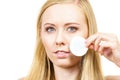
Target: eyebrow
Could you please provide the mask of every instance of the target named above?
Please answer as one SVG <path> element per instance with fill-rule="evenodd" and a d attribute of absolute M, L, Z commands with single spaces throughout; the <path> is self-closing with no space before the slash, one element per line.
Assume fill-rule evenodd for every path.
<path fill-rule="evenodd" d="M 71 23 L 66 23 L 65 26 L 72 25 L 81 25 L 79 23 L 69 22 Z"/>
<path fill-rule="evenodd" d="M 75 25 L 81 25 L 79 23 L 71 22 L 70 23 L 66 23 L 65 26 L 72 25 L 70 24 Z M 46 23 L 43 25 L 50 25 L 55 26 L 55 24 L 50 23 Z"/>
<path fill-rule="evenodd" d="M 55 26 L 54 24 L 50 23 L 45 23 L 44 26 L 46 25 L 50 25 Z"/>

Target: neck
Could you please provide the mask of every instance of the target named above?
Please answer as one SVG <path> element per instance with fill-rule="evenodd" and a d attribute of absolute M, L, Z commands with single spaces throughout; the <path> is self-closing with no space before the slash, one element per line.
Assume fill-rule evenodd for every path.
<path fill-rule="evenodd" d="M 80 65 L 75 66 L 73 67 L 67 68 L 59 67 L 54 65 L 55 77 L 56 80 L 78 80 L 80 76 Z"/>

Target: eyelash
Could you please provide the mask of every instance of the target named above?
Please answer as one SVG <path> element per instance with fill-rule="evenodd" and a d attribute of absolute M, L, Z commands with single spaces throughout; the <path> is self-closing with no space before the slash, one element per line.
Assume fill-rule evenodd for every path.
<path fill-rule="evenodd" d="M 53 32 L 53 28 L 55 32 L 55 28 L 53 27 L 46 27 L 45 31 L 50 33 Z M 51 30 L 52 30 L 52 31 L 51 32 Z"/>
<path fill-rule="evenodd" d="M 71 26 L 72 27 L 68 27 L 67 30 L 67 31 L 71 32 L 75 32 L 79 29 L 77 27 Z M 72 29 L 72 31 L 68 30 L 71 29 Z"/>
<path fill-rule="evenodd" d="M 66 31 L 71 32 L 75 32 L 79 29 L 77 27 L 71 26 L 67 28 Z M 46 32 L 51 33 L 55 31 L 56 31 L 54 27 L 46 27 L 45 30 Z"/>

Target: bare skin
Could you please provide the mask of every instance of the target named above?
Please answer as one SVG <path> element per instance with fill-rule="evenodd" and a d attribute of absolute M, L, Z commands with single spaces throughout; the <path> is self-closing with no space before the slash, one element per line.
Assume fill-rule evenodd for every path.
<path fill-rule="evenodd" d="M 76 6 L 72 4 L 62 4 L 63 5 L 58 4 L 60 5 L 55 5 L 47 9 L 43 16 L 42 23 L 42 28 L 41 35 L 43 43 L 47 52 L 47 56 L 49 57 L 53 64 L 55 72 L 55 76 L 56 80 L 77 80 L 80 73 L 80 66 L 79 61 L 80 63 L 81 59 L 80 57 L 73 56 L 69 49 L 69 44 L 72 37 L 77 36 L 81 36 L 87 39 L 86 42 L 86 47 L 93 49 L 98 52 L 105 57 L 116 64 L 116 65 L 120 67 L 120 43 L 117 38 L 117 36 L 113 34 L 103 33 L 97 33 L 87 38 L 88 34 L 87 26 L 84 14 L 82 12 L 79 7 Z M 105 79 L 108 80 L 120 80 L 120 76 L 106 76 Z M 60 16 L 53 16 L 57 14 Z M 26 80 L 23 78 L 19 80 Z M 78 15 L 81 14 L 81 16 Z M 67 6 L 69 5 L 69 7 Z M 80 10 L 81 12 L 79 12 Z M 63 11 L 60 11 L 61 10 Z M 76 15 L 73 15 L 74 14 Z M 65 16 L 67 17 L 64 17 Z M 81 27 L 82 26 L 84 27 Z M 66 54 L 67 53 L 69 54 Z"/>
<path fill-rule="evenodd" d="M 88 38 L 86 42 L 86 46 L 91 49 L 95 49 L 94 50 L 99 52 L 100 54 L 104 56 L 108 59 L 114 63 L 119 67 L 120 67 L 120 42 L 118 40 L 117 36 L 115 34 L 105 33 L 97 33 L 93 35 Z"/>
<path fill-rule="evenodd" d="M 70 42 L 74 36 L 81 36 L 85 38 L 87 38 L 88 34 L 88 29 L 86 19 L 84 14 L 81 8 L 74 4 L 57 4 L 52 6 L 48 8 L 47 8 L 42 17 L 42 22 L 41 37 L 42 41 L 47 53 L 47 55 L 53 64 L 55 72 L 55 76 L 56 80 L 78 80 L 79 74 L 80 76 L 80 72 L 81 66 L 80 68 L 81 57 L 74 56 L 71 52 L 69 48 Z"/>

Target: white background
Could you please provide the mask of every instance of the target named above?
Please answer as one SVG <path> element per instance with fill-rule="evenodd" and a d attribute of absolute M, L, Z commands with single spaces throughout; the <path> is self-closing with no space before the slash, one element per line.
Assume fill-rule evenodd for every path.
<path fill-rule="evenodd" d="M 36 30 L 36 23 L 39 11 L 40 11 L 40 8 L 42 5 L 46 0 L 0 0 L 0 80 L 16 80 L 19 78 L 24 76 L 28 73 L 33 56 L 35 46 Z M 98 27 L 100 32 L 106 32 L 113 33 L 117 34 L 119 39 L 120 39 L 120 33 L 118 28 L 120 27 L 120 4 L 119 6 L 120 2 L 119 0 L 90 0 L 91 3 L 93 7 L 97 21 Z M 103 71 L 105 75 L 120 75 L 120 69 L 115 65 L 109 61 L 102 57 L 102 59 Z"/>

